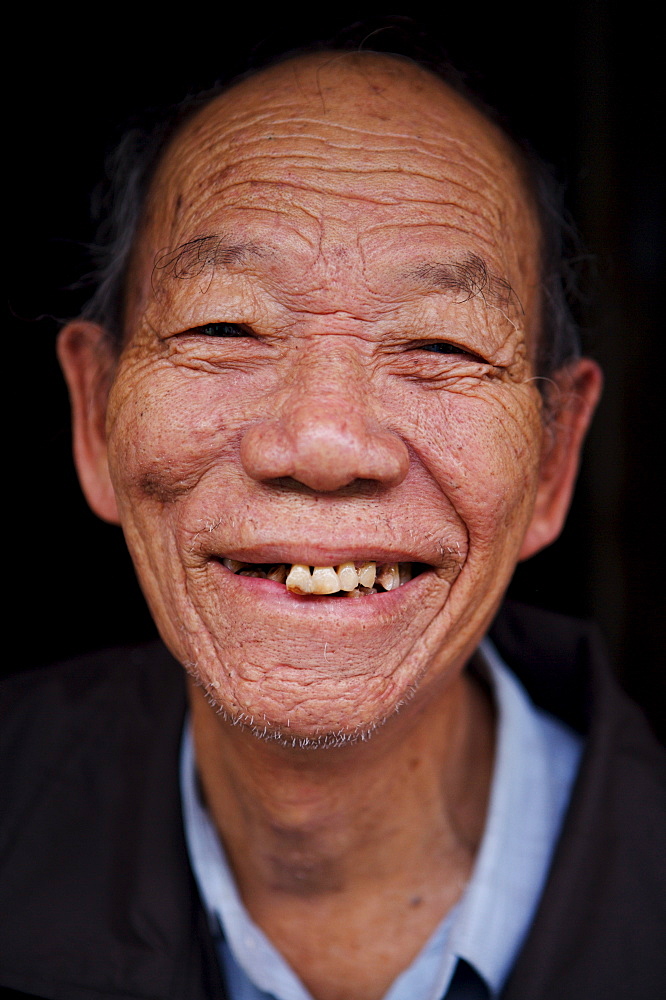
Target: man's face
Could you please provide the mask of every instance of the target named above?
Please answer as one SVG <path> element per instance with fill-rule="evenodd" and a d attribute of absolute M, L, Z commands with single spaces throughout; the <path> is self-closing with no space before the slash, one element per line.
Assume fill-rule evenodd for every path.
<path fill-rule="evenodd" d="M 443 695 L 487 627 L 519 557 L 542 544 L 533 509 L 543 478 L 540 468 L 544 432 L 532 361 L 538 314 L 537 229 L 508 146 L 489 124 L 434 78 L 400 61 L 335 55 L 288 63 L 238 86 L 199 113 L 175 142 L 157 174 L 132 272 L 125 349 L 118 363 L 108 401 L 105 453 L 121 520 L 148 601 L 165 641 L 228 715 L 273 733 L 307 738 L 364 732 L 392 715 L 398 705 Z M 271 566 L 334 567 L 346 562 L 412 563 L 416 576 L 394 590 L 360 596 L 298 596 L 279 581 L 234 573 L 222 560 Z"/>

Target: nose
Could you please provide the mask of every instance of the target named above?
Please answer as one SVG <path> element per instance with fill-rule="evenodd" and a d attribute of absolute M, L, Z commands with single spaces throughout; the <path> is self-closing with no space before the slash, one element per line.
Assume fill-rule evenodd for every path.
<path fill-rule="evenodd" d="M 409 466 L 409 456 L 406 445 L 398 435 L 381 427 L 364 408 L 357 395 L 346 392 L 312 393 L 287 402 L 278 416 L 252 425 L 245 433 L 241 442 L 241 459 L 246 472 L 254 479 L 260 481 L 289 477 L 316 491 L 329 492 L 338 490 L 356 480 L 369 480 L 386 485 L 397 485 L 406 477 Z"/>

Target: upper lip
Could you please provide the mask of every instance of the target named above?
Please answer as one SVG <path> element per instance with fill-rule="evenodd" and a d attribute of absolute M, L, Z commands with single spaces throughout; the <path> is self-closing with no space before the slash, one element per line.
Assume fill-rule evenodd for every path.
<path fill-rule="evenodd" d="M 288 544 L 284 545 L 272 544 L 266 545 L 233 546 L 223 552 L 215 554 L 217 558 L 230 558 L 242 562 L 261 564 L 300 564 L 310 566 L 337 566 L 348 561 L 359 562 L 394 563 L 415 562 L 432 564 L 430 557 L 410 551 L 382 546 L 351 546 L 346 548 L 315 546 L 308 544 L 296 546 Z"/>

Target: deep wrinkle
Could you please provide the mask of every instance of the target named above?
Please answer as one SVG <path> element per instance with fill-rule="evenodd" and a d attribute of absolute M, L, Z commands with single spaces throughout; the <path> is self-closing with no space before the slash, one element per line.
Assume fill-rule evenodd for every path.
<path fill-rule="evenodd" d="M 174 248 L 161 250 L 154 264 L 154 271 L 164 271 L 171 277 L 179 279 L 195 278 L 210 271 L 214 272 L 219 268 L 229 269 L 233 272 L 257 258 L 277 256 L 275 248 L 250 241 L 238 242 L 222 234 L 209 234 L 195 237 Z M 427 261 L 405 270 L 399 277 L 405 280 L 415 279 L 429 290 L 436 290 L 462 297 L 463 301 L 478 295 L 487 297 L 496 304 L 506 309 L 513 300 L 519 311 L 525 312 L 510 283 L 504 278 L 494 273 L 478 254 L 469 254 L 463 260 L 441 261 Z"/>

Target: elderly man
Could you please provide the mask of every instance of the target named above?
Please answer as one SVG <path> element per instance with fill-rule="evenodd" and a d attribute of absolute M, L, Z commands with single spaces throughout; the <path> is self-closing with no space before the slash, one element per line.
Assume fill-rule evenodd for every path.
<path fill-rule="evenodd" d="M 659 979 L 652 881 L 639 876 L 656 858 L 655 751 L 633 710 L 605 676 L 592 640 L 570 623 L 509 613 L 496 627 L 503 658 L 485 637 L 517 562 L 556 538 L 569 505 L 582 440 L 601 388 L 596 363 L 561 353 L 550 370 L 542 218 L 529 163 L 488 118 L 438 77 L 406 60 L 368 53 L 325 52 L 292 58 L 238 83 L 184 118 L 160 151 L 127 256 L 119 330 L 106 329 L 91 315 L 63 329 L 58 350 L 72 396 L 76 464 L 89 503 L 102 518 L 122 524 L 147 601 L 172 659 L 162 647 L 112 653 L 12 683 L 10 806 L 2 981 L 15 990 L 55 999 L 130 997 L 306 1000 L 433 1000 L 440 997 L 575 998 L 648 997 Z"/>

